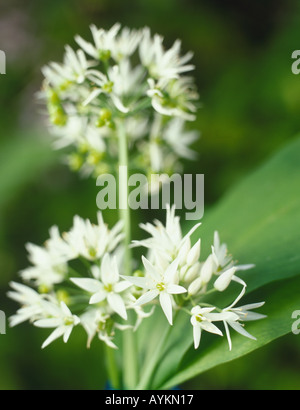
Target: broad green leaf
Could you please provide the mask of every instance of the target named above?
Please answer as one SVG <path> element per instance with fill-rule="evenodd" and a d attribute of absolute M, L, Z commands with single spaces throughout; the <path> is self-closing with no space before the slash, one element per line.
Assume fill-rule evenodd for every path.
<path fill-rule="evenodd" d="M 300 229 L 300 137 L 285 147 L 225 196 L 223 200 L 203 218 L 202 225 L 197 233 L 202 238 L 203 250 L 209 253 L 212 242 L 214 230 L 218 230 L 222 241 L 227 243 L 229 251 L 240 263 L 254 263 L 257 267 L 239 274 L 248 284 L 248 291 L 275 280 L 291 277 L 300 273 L 299 233 Z"/>
<path fill-rule="evenodd" d="M 299 137 L 279 152 L 227 194 L 220 202 L 204 216 L 201 227 L 194 236 L 194 240 L 200 236 L 202 240 L 202 260 L 210 251 L 214 231 L 219 230 L 221 241 L 227 243 L 229 251 L 239 263 L 255 263 L 255 269 L 237 273 L 247 282 L 247 293 L 278 280 L 283 280 L 283 285 L 276 290 L 276 298 L 270 293 L 265 295 L 266 309 L 260 309 L 261 313 L 269 312 L 269 317 L 263 321 L 251 324 L 250 330 L 255 329 L 256 343 L 240 336 L 235 349 L 231 352 L 227 352 L 226 343 L 214 345 L 216 337 L 209 339 L 213 342 L 204 350 L 190 350 L 181 367 L 178 368 L 178 363 L 192 344 L 191 326 L 187 322 L 189 318 L 178 317 L 179 322 L 173 328 L 151 387 L 169 387 L 193 377 L 210 368 L 243 355 L 289 332 L 291 328 L 290 310 L 299 308 L 299 287 L 295 288 L 298 279 L 291 279 L 300 274 L 299 234 L 300 230 L 300 139 Z M 212 296 L 210 301 L 223 308 L 235 299 L 238 289 L 233 286 L 223 292 Z M 243 299 L 238 305 L 245 304 Z"/>

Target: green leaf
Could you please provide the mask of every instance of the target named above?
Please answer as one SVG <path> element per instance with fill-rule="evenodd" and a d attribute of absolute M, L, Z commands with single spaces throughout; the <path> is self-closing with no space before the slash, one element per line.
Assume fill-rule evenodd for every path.
<path fill-rule="evenodd" d="M 239 275 L 247 281 L 249 291 L 275 280 L 292 277 L 300 272 L 300 259 L 299 244 L 300 220 L 299 216 L 300 208 L 300 138 L 297 138 L 281 150 L 262 166 L 237 186 L 203 219 L 200 235 L 203 239 L 203 248 L 208 254 L 213 238 L 213 230 L 218 230 L 222 241 L 228 244 L 229 252 L 241 263 L 252 263 L 256 265 L 255 269 L 246 271 Z"/>
<path fill-rule="evenodd" d="M 255 263 L 255 269 L 238 272 L 238 276 L 242 277 L 247 283 L 247 294 L 263 286 L 267 290 L 276 281 L 283 281 L 274 293 L 264 293 L 266 304 L 259 312 L 270 315 L 267 319 L 250 324 L 246 329 L 254 332 L 258 340 L 255 342 L 238 335 L 238 341 L 231 352 L 227 351 L 228 347 L 224 338 L 217 340 L 218 336 L 208 337 L 208 348 L 190 349 L 192 342 L 192 331 L 188 316 L 179 315 L 177 324 L 173 328 L 152 383 L 152 388 L 171 387 L 175 384 L 183 382 L 210 368 L 243 355 L 291 331 L 291 310 L 299 309 L 299 278 L 291 279 L 300 274 L 299 234 L 300 230 L 300 197 L 299 193 L 300 181 L 300 139 L 299 137 L 279 152 L 227 194 L 219 203 L 204 216 L 201 227 L 196 234 L 202 238 L 202 261 L 209 253 L 214 231 L 218 230 L 222 242 L 227 242 L 229 251 L 239 263 Z M 238 293 L 236 286 L 231 286 L 225 292 L 213 294 L 209 301 L 223 308 L 234 300 Z M 179 366 L 179 363 L 188 350 L 189 352 Z M 190 229 L 190 224 L 186 224 L 186 229 Z M 250 302 L 260 302 L 250 298 Z M 245 304 L 244 299 L 238 305 Z M 194 239 L 198 238 L 194 233 Z"/>

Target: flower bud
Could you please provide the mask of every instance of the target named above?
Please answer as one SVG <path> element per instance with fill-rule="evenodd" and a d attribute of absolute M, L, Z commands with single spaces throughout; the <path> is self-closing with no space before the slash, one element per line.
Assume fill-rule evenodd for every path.
<path fill-rule="evenodd" d="M 233 268 L 230 268 L 221 274 L 215 282 L 214 285 L 215 289 L 219 291 L 224 291 L 229 285 L 236 271 L 236 267 L 231 267 Z"/>
<path fill-rule="evenodd" d="M 192 296 L 198 293 L 198 292 L 202 286 L 203 282 L 202 278 L 200 277 L 198 277 L 189 285 L 188 290 L 188 294 Z"/>

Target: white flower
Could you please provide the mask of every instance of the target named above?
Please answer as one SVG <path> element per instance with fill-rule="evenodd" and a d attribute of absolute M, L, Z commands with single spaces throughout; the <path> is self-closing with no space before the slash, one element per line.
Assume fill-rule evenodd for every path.
<path fill-rule="evenodd" d="M 188 237 L 182 246 L 178 254 L 179 263 L 180 267 L 180 273 L 179 275 L 181 280 L 185 282 L 189 282 L 196 277 L 200 270 L 200 265 L 199 261 L 200 253 L 201 241 L 199 238 L 196 243 L 192 247 L 191 244 L 190 237 Z"/>
<path fill-rule="evenodd" d="M 124 319 L 127 319 L 127 314 L 124 300 L 120 294 L 132 284 L 126 281 L 120 281 L 120 279 L 116 257 L 111 258 L 108 254 L 104 254 L 100 268 L 96 265 L 92 267 L 92 272 L 95 278 L 96 279 L 86 278 L 71 278 L 70 280 L 78 286 L 92 294 L 90 300 L 90 304 L 98 303 L 106 300 L 110 308 Z"/>
<path fill-rule="evenodd" d="M 149 223 L 145 224 L 140 224 L 140 227 L 149 233 L 153 237 L 143 240 L 137 241 L 133 241 L 133 246 L 143 246 L 163 256 L 170 262 L 177 257 L 182 247 L 190 237 L 195 230 L 202 224 L 200 223 L 195 224 L 183 238 L 180 223 L 180 218 L 175 215 L 175 206 L 170 207 L 168 204 L 166 210 L 166 223 L 165 227 L 159 220 L 155 220 L 154 224 Z M 200 244 L 196 245 L 200 247 Z"/>
<path fill-rule="evenodd" d="M 59 306 L 48 302 L 44 302 L 45 308 L 50 316 L 44 319 L 40 319 L 34 322 L 35 326 L 43 328 L 56 328 L 50 335 L 43 343 L 42 348 L 44 348 L 58 338 L 62 336 L 65 343 L 67 342 L 74 327 L 80 323 L 80 319 L 75 315 L 72 314 L 70 310 L 64 302 L 61 302 Z"/>
<path fill-rule="evenodd" d="M 236 278 L 235 277 L 234 275 L 236 271 L 236 269 L 235 267 L 231 267 L 223 272 L 217 279 L 214 283 L 215 290 L 216 289 L 221 292 L 223 291 L 228 287 L 232 279 Z"/>
<path fill-rule="evenodd" d="M 144 66 L 148 68 L 150 76 L 157 79 L 161 78 L 170 79 L 178 78 L 180 74 L 194 69 L 194 65 L 185 65 L 192 58 L 193 54 L 190 52 L 183 56 L 180 56 L 181 44 L 181 40 L 176 40 L 172 47 L 167 50 L 164 49 L 163 44 L 163 37 L 157 34 L 152 39 L 149 28 L 146 27 L 143 31 L 143 36 L 140 42 L 139 51 L 141 61 Z"/>
<path fill-rule="evenodd" d="M 268 317 L 265 315 L 250 311 L 253 309 L 259 308 L 265 304 L 265 302 L 260 302 L 258 303 L 254 303 L 245 305 L 238 307 L 235 308 L 231 307 L 230 310 L 235 313 L 239 316 L 240 320 L 245 321 L 250 321 L 262 319 Z"/>
<path fill-rule="evenodd" d="M 70 249 L 66 245 L 62 246 L 61 242 L 62 240 L 59 235 L 57 227 L 52 227 L 50 230 L 50 237 L 48 241 L 46 241 L 45 246 L 40 246 L 30 243 L 26 243 L 26 248 L 29 254 L 28 259 L 34 265 L 25 269 L 20 272 L 21 276 L 24 280 L 34 280 L 37 286 L 44 285 L 50 288 L 55 284 L 62 282 L 64 279 L 68 269 L 67 262 L 70 258 Z"/>
<path fill-rule="evenodd" d="M 87 119 L 75 115 L 68 117 L 68 120 L 64 126 L 59 127 L 51 125 L 50 130 L 51 134 L 53 135 L 54 139 L 53 145 L 54 149 L 61 149 L 71 145 L 80 143 L 82 141 L 84 132 L 86 125 Z"/>
<path fill-rule="evenodd" d="M 84 313 L 80 317 L 80 321 L 88 336 L 87 348 L 90 348 L 91 342 L 97 333 L 99 339 L 101 340 L 110 347 L 117 350 L 117 347 L 113 340 L 115 334 L 114 329 L 118 329 L 123 330 L 130 328 L 130 325 L 122 325 L 115 322 L 111 319 L 109 314 L 104 311 L 100 308 L 90 309 Z"/>
<path fill-rule="evenodd" d="M 21 308 L 17 310 L 16 314 L 9 318 L 10 326 L 12 327 L 24 322 L 28 320 L 35 320 L 41 317 L 43 317 L 44 309 L 42 302 L 45 298 L 45 295 L 40 294 L 30 287 L 26 286 L 26 285 L 14 282 L 10 282 L 10 285 L 14 291 L 9 291 L 7 294 L 10 298 L 21 304 Z"/>
<path fill-rule="evenodd" d="M 216 265 L 214 269 L 216 274 L 217 273 L 221 271 L 226 267 L 227 268 L 232 267 L 234 263 L 232 259 L 232 255 L 229 255 L 228 252 L 227 246 L 225 243 L 221 243 L 220 240 L 219 234 L 216 230 L 214 233 L 214 244 L 212 247 L 212 254 L 214 259 L 215 265 Z M 256 265 L 252 264 L 245 264 L 241 265 L 235 265 L 236 271 L 241 270 L 247 270 L 252 268 Z"/>
<path fill-rule="evenodd" d="M 177 279 L 176 277 L 178 265 L 178 260 L 174 260 L 163 272 L 158 267 L 154 267 L 143 255 L 142 259 L 146 272 L 146 277 L 122 276 L 122 277 L 133 284 L 146 290 L 148 290 L 136 301 L 136 305 L 142 305 L 147 303 L 159 296 L 159 302 L 170 324 L 172 325 L 172 294 L 181 294 L 186 292 L 185 288 L 177 284 Z"/>
<path fill-rule="evenodd" d="M 208 307 L 202 308 L 199 306 L 194 306 L 191 311 L 192 316 L 191 319 L 191 323 L 193 327 L 194 346 L 196 350 L 199 346 L 201 337 L 202 330 L 222 336 L 222 332 L 212 323 L 212 318 L 211 313 L 216 307 Z"/>
<path fill-rule="evenodd" d="M 203 284 L 207 284 L 210 280 L 212 276 L 215 271 L 215 265 L 214 261 L 213 256 L 211 253 L 207 258 L 203 264 L 201 268 L 200 274 Z"/>
<path fill-rule="evenodd" d="M 262 319 L 266 317 L 265 315 L 252 312 L 249 310 L 258 308 L 264 305 L 265 302 L 255 303 L 242 306 L 235 308 L 233 308 L 237 302 L 240 298 L 240 295 L 231 305 L 226 308 L 222 310 L 223 320 L 229 346 L 229 350 L 233 349 L 232 348 L 232 343 L 230 335 L 229 326 L 242 335 L 253 340 L 257 339 L 249 333 L 244 329 L 244 325 L 239 322 L 242 321 L 249 321 Z"/>
<path fill-rule="evenodd" d="M 96 62 L 94 61 L 88 61 L 83 51 L 79 49 L 75 52 L 71 47 L 67 45 L 65 49 L 64 61 L 62 65 L 54 62 L 51 63 L 47 66 L 43 67 L 42 71 L 45 77 L 52 86 L 57 87 L 62 86 L 68 82 L 80 84 L 84 81 L 87 75 L 90 71 L 91 67 L 95 66 Z"/>
<path fill-rule="evenodd" d="M 193 121 L 197 118 L 195 117 L 196 107 L 192 101 L 198 99 L 198 95 L 192 88 L 193 83 L 191 77 L 181 77 L 178 79 L 166 82 L 166 79 L 160 80 L 156 83 L 153 79 L 148 79 L 149 88 L 147 94 L 151 99 L 153 108 L 160 114 L 172 117 L 179 117 L 187 121 Z"/>
<path fill-rule="evenodd" d="M 130 57 L 135 51 L 141 38 L 141 32 L 136 30 L 131 30 L 125 27 L 120 31 L 121 25 L 118 23 L 112 26 L 110 30 L 99 29 L 94 25 L 90 26 L 91 31 L 94 42 L 94 44 L 89 43 L 79 36 L 75 36 L 75 40 L 84 51 L 95 59 L 108 60 L 111 56 L 117 61 L 121 61 L 123 58 Z"/>
<path fill-rule="evenodd" d="M 122 231 L 122 222 L 120 221 L 110 230 L 104 222 L 101 212 L 97 212 L 97 220 L 98 224 L 93 224 L 87 219 L 85 220 L 76 215 L 73 222 L 73 226 L 70 231 L 63 234 L 64 239 L 74 251 L 78 257 L 80 255 L 91 261 L 100 259 L 106 252 L 110 252 L 115 249 L 123 237 Z"/>
<path fill-rule="evenodd" d="M 195 151 L 191 150 L 188 146 L 198 139 L 199 135 L 197 131 L 185 131 L 184 129 L 185 121 L 181 118 L 174 118 L 168 123 L 166 128 L 163 133 L 163 138 L 172 148 L 177 155 L 184 158 L 191 159 L 195 159 L 196 155 Z"/>
<path fill-rule="evenodd" d="M 104 94 L 110 99 L 118 110 L 124 113 L 128 113 L 129 108 L 124 106 L 121 99 L 115 91 L 115 85 L 113 81 L 108 77 L 110 75 L 114 80 L 118 79 L 119 89 L 116 90 L 120 92 L 120 86 L 121 80 L 117 77 L 119 74 L 119 66 L 113 66 L 109 71 L 108 76 L 99 71 L 94 71 L 89 76 L 89 80 L 93 82 L 97 86 L 83 102 L 83 106 L 86 106 L 95 100 L 99 95 Z"/>
<path fill-rule="evenodd" d="M 232 261 L 232 256 L 228 254 L 227 246 L 225 243 L 221 244 L 219 234 L 216 230 L 214 233 L 214 244 L 212 247 L 212 252 L 217 268 L 219 267 L 222 268 L 227 265 Z"/>
<path fill-rule="evenodd" d="M 108 72 L 108 76 L 109 80 L 113 83 L 113 93 L 120 97 L 125 96 L 134 96 L 138 92 L 142 85 L 143 74 L 144 76 L 143 70 L 141 66 L 137 66 L 132 68 L 130 61 L 126 59 L 127 60 L 122 60 L 119 64 L 109 68 Z"/>
<path fill-rule="evenodd" d="M 122 61 L 127 58 L 134 54 L 141 40 L 142 34 L 140 30 L 129 29 L 128 27 L 124 27 L 121 31 L 117 37 L 115 37 L 114 45 L 111 52 L 113 58 L 117 61 Z"/>
<path fill-rule="evenodd" d="M 90 348 L 91 343 L 93 339 L 97 333 L 101 333 L 103 337 L 105 336 L 106 343 L 112 348 L 116 348 L 116 345 L 112 341 L 112 337 L 108 336 L 108 334 L 104 332 L 105 324 L 108 318 L 109 320 L 109 315 L 104 312 L 101 309 L 97 308 L 95 309 L 90 309 L 81 315 L 80 318 L 81 324 L 85 330 L 88 336 L 87 344 L 87 348 Z"/>

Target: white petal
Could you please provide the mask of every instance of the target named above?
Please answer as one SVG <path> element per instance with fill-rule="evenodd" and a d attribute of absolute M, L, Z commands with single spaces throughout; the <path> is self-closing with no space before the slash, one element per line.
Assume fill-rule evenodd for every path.
<path fill-rule="evenodd" d="M 199 260 L 200 254 L 200 245 L 201 243 L 200 238 L 190 250 L 187 256 L 187 264 L 190 266 L 197 262 Z"/>
<path fill-rule="evenodd" d="M 193 234 L 196 229 L 198 229 L 198 227 L 202 224 L 201 222 L 196 224 L 190 229 L 190 230 L 182 239 L 180 245 L 181 246 L 186 240 L 188 238 Z"/>
<path fill-rule="evenodd" d="M 172 285 L 168 285 L 166 289 L 167 293 L 172 294 L 181 294 L 187 292 L 187 291 L 183 286 L 171 284 Z"/>
<path fill-rule="evenodd" d="M 264 300 L 263 302 L 254 303 L 241 306 L 238 308 L 241 309 L 243 311 L 247 311 L 261 307 L 265 304 Z"/>
<path fill-rule="evenodd" d="M 225 329 L 228 342 L 230 352 L 232 349 L 232 342 L 231 340 L 229 328 L 226 321 L 223 322 L 224 324 Z"/>
<path fill-rule="evenodd" d="M 42 349 L 49 345 L 51 343 L 58 338 L 64 334 L 64 327 L 62 326 L 57 328 L 56 328 L 44 342 L 42 345 Z"/>
<path fill-rule="evenodd" d="M 167 292 L 163 291 L 161 292 L 160 293 L 159 298 L 161 306 L 170 324 L 171 326 L 172 324 L 172 302 L 171 297 Z"/>
<path fill-rule="evenodd" d="M 41 319 L 34 322 L 34 326 L 35 326 L 43 328 L 52 328 L 57 327 L 61 325 L 62 321 L 60 318 L 48 318 L 46 319 Z"/>
<path fill-rule="evenodd" d="M 103 286 L 99 281 L 95 279 L 85 278 L 70 278 L 70 279 L 74 284 L 83 289 L 91 293 L 93 293 L 98 292 L 101 288 L 102 290 Z"/>
<path fill-rule="evenodd" d="M 236 331 L 242 335 L 249 338 L 253 340 L 256 340 L 256 338 L 247 332 L 242 325 L 237 322 L 228 322 L 229 325 Z"/>
<path fill-rule="evenodd" d="M 154 280 L 158 282 L 160 282 L 162 278 L 161 277 L 161 276 L 153 265 L 143 256 L 142 255 L 142 259 L 144 266 L 146 270 L 153 279 Z"/>
<path fill-rule="evenodd" d="M 175 282 L 175 279 L 177 271 L 179 260 L 177 259 L 175 259 L 167 268 L 164 274 L 165 282 L 167 283 L 171 283 L 171 284 Z"/>
<path fill-rule="evenodd" d="M 131 283 L 127 281 L 121 281 L 117 283 L 114 287 L 114 291 L 117 293 L 119 293 L 127 289 L 131 286 L 132 286 L 132 283 Z"/>
<path fill-rule="evenodd" d="M 100 302 L 104 300 L 107 296 L 107 292 L 101 289 L 101 290 L 92 295 L 89 301 L 90 304 L 95 304 Z"/>
<path fill-rule="evenodd" d="M 231 268 L 227 270 L 219 276 L 217 280 L 215 281 L 214 286 L 218 291 L 224 291 L 229 285 L 235 272 L 236 272 L 236 268 L 234 267 Z"/>
<path fill-rule="evenodd" d="M 64 343 L 68 343 L 67 342 L 73 329 L 73 325 L 69 325 L 68 327 L 67 325 L 64 333 L 63 338 Z"/>
<path fill-rule="evenodd" d="M 245 316 L 242 316 L 240 319 L 240 320 L 245 321 L 251 321 L 263 319 L 267 317 L 267 315 L 257 313 L 253 312 L 246 312 Z"/>
<path fill-rule="evenodd" d="M 231 312 L 223 311 L 225 312 L 217 313 L 208 313 L 206 316 L 209 320 L 214 321 L 235 321 L 239 320 L 239 316 L 236 314 L 232 312 Z"/>
<path fill-rule="evenodd" d="M 196 350 L 198 348 L 200 344 L 201 334 L 201 329 L 199 325 L 195 325 L 194 327 L 193 325 L 193 330 L 194 346 Z"/>
<path fill-rule="evenodd" d="M 109 293 L 107 297 L 108 302 L 111 309 L 121 316 L 122 318 L 126 320 L 127 318 L 127 314 L 124 302 L 121 296 L 117 294 L 113 293 Z"/>
<path fill-rule="evenodd" d="M 150 290 L 140 297 L 135 303 L 136 306 L 142 305 L 147 303 L 153 300 L 159 293 L 159 291 L 157 290 Z"/>
<path fill-rule="evenodd" d="M 128 281 L 138 287 L 145 289 L 149 289 L 149 285 L 147 279 L 143 277 L 127 276 L 120 275 L 122 276 L 121 277 L 127 281 Z"/>
<path fill-rule="evenodd" d="M 84 106 L 88 105 L 91 101 L 97 97 L 102 93 L 102 90 L 100 89 L 95 89 L 95 91 L 94 89 L 82 104 Z"/>
<path fill-rule="evenodd" d="M 101 265 L 101 278 L 103 283 L 106 284 L 112 284 L 117 283 L 119 279 L 119 275 L 117 261 L 116 257 L 111 258 L 107 252 L 103 257 Z"/>
<path fill-rule="evenodd" d="M 242 265 L 236 265 L 236 269 L 237 271 L 242 270 L 246 270 L 251 269 L 255 267 L 255 264 L 244 264 Z"/>
<path fill-rule="evenodd" d="M 66 302 L 61 301 L 60 305 L 63 313 L 64 313 L 64 315 L 68 316 L 72 316 L 72 313 L 68 307 L 65 303 Z"/>
<path fill-rule="evenodd" d="M 210 254 L 204 263 L 201 269 L 200 276 L 202 279 L 204 283 L 208 283 L 210 280 L 212 276 L 215 265 L 212 254 Z"/>
<path fill-rule="evenodd" d="M 114 104 L 118 110 L 124 113 L 128 113 L 129 112 L 129 108 L 125 107 L 122 102 L 120 98 L 113 94 L 111 94 L 111 98 Z"/>
<path fill-rule="evenodd" d="M 201 323 L 201 328 L 206 331 L 215 334 L 219 334 L 217 335 L 223 336 L 222 332 L 212 323 L 210 322 L 204 321 L 202 322 Z"/>
<path fill-rule="evenodd" d="M 189 295 L 195 295 L 200 289 L 203 283 L 203 281 L 201 277 L 198 277 L 189 285 L 188 290 Z"/>

